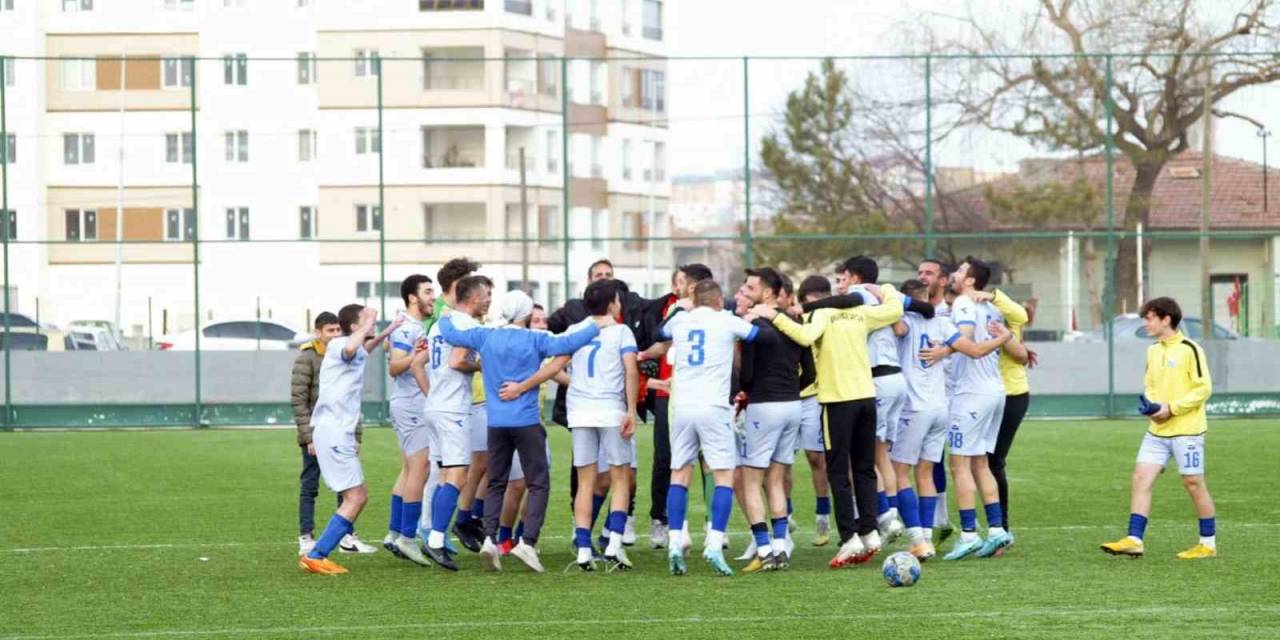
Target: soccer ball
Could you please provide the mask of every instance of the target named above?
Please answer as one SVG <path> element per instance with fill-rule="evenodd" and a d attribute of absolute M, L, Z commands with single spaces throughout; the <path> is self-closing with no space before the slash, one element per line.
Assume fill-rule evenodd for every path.
<path fill-rule="evenodd" d="M 921 578 L 921 566 L 918 560 L 908 552 L 896 552 L 887 557 L 882 566 L 882 574 L 887 584 L 891 587 L 909 587 L 915 584 Z"/>

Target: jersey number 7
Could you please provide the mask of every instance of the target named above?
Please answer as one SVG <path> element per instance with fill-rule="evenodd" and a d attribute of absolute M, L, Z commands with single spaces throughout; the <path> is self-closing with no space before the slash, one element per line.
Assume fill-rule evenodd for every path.
<path fill-rule="evenodd" d="M 594 378 L 595 360 L 596 356 L 603 344 L 598 340 L 593 340 L 587 344 L 592 348 L 588 356 L 588 362 L 587 373 L 589 378 Z"/>

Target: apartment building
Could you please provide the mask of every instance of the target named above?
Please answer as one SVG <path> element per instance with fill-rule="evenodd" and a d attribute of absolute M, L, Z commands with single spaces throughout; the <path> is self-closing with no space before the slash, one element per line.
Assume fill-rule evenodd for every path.
<path fill-rule="evenodd" d="M 195 322 L 194 280 L 199 277 L 201 322 L 266 316 L 300 329 L 308 317 L 354 300 L 377 305 L 385 289 L 388 310 L 399 307 L 397 282 L 409 272 L 433 272 L 451 256 L 477 258 L 502 289 L 520 287 L 525 241 L 534 298 L 553 307 L 584 286 L 587 264 L 604 255 L 614 260 L 619 275 L 643 291 L 663 291 L 672 262 L 670 243 L 645 243 L 647 235 L 669 236 L 665 70 L 661 1 L 653 0 L 59 0 L 0 0 L 0 55 L 44 58 L 6 60 L 6 159 L 9 176 L 10 271 L 16 309 L 55 324 L 90 318 L 112 319 L 118 298 L 124 332 L 133 335 L 187 329 Z M 567 222 L 570 291 L 563 289 Z M 524 208 L 521 212 L 520 151 L 524 151 Z"/>

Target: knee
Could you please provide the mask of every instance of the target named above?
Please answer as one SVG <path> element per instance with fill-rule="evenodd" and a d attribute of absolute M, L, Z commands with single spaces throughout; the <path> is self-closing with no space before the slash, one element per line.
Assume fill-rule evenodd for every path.
<path fill-rule="evenodd" d="M 1201 475 L 1183 475 L 1181 478 L 1182 484 L 1188 492 L 1196 493 L 1203 492 L 1205 489 L 1204 477 Z"/>
<path fill-rule="evenodd" d="M 362 486 L 350 489 L 343 494 L 343 499 L 344 503 L 348 502 L 355 506 L 361 507 L 367 503 L 368 498 L 367 489 Z"/>

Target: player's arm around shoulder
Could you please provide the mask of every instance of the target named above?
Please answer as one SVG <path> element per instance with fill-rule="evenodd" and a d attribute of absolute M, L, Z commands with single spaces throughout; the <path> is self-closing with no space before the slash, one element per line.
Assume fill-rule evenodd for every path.
<path fill-rule="evenodd" d="M 890 284 L 884 284 L 879 287 L 883 297 L 881 305 L 857 307 L 857 311 L 866 318 L 868 332 L 876 330 L 893 324 L 902 318 L 905 308 L 903 296 Z"/>
<path fill-rule="evenodd" d="M 1012 299 L 1000 289 L 996 289 L 993 294 L 992 303 L 995 308 L 1005 319 L 1006 325 L 1011 329 L 1016 330 L 1029 322 L 1029 315 L 1025 307 Z"/>
<path fill-rule="evenodd" d="M 803 323 L 793 320 L 784 313 L 779 313 L 773 310 L 774 314 L 771 319 L 773 326 L 783 335 L 803 347 L 810 347 L 821 338 L 833 316 L 841 311 L 836 309 L 825 308 L 812 311 Z M 763 313 L 757 313 L 762 317 L 768 317 Z M 755 308 L 752 313 L 756 313 Z"/>

